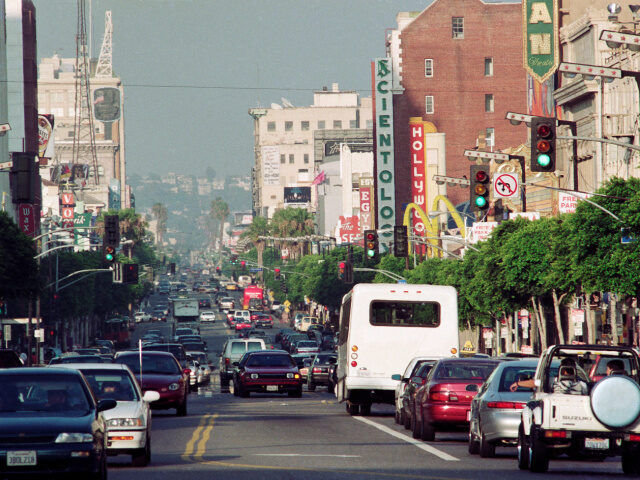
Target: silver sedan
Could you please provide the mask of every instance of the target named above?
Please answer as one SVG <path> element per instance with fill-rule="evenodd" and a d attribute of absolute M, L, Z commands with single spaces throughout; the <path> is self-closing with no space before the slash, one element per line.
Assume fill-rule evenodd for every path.
<path fill-rule="evenodd" d="M 482 386 L 472 402 L 470 414 L 469 453 L 478 454 L 483 457 L 494 457 L 496 446 L 515 446 L 517 442 L 518 430 L 522 409 L 531 396 L 532 392 L 531 388 L 519 388 L 515 391 L 510 390 L 513 383 L 528 377 L 533 377 L 539 359 L 527 359 L 523 360 L 501 362 Z"/>

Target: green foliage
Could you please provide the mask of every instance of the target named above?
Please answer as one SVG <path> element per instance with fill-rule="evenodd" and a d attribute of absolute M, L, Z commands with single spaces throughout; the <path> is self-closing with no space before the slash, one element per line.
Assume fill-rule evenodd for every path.
<path fill-rule="evenodd" d="M 35 242 L 21 232 L 18 226 L 6 212 L 0 211 L 0 299 L 25 298 L 38 292 L 40 287 L 37 262 L 34 258 L 36 254 Z"/>

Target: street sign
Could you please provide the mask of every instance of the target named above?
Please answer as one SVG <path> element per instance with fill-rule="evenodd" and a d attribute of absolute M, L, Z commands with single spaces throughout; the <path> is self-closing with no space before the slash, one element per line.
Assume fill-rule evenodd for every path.
<path fill-rule="evenodd" d="M 494 197 L 503 198 L 510 198 L 517 197 L 518 195 L 519 186 L 517 177 L 515 175 L 507 173 L 502 173 L 494 176 L 493 187 L 494 185 Z"/>
<path fill-rule="evenodd" d="M 259 268 L 251 268 L 250 267 L 249 272 L 254 273 L 261 272 L 263 270 L 260 266 Z"/>
<path fill-rule="evenodd" d="M 13 161 L 9 161 L 7 162 L 1 162 L 0 165 L 0 169 L 9 169 L 13 167 Z"/>
<path fill-rule="evenodd" d="M 28 236 L 33 236 L 35 233 L 35 214 L 33 205 L 28 203 L 24 203 L 19 205 L 18 209 L 19 223 L 21 229 L 24 234 Z"/>

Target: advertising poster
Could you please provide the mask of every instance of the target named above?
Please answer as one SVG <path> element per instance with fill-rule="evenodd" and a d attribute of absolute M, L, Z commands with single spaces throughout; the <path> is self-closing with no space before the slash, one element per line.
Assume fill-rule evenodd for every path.
<path fill-rule="evenodd" d="M 311 187 L 284 187 L 284 204 L 305 204 L 311 202 Z"/>
<path fill-rule="evenodd" d="M 278 185 L 280 181 L 280 154 L 278 146 L 262 146 L 262 165 L 263 185 Z"/>

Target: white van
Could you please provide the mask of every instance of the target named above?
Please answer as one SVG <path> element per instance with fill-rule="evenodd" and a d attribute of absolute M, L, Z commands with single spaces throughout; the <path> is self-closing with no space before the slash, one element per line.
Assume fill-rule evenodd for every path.
<path fill-rule="evenodd" d="M 300 321 L 300 324 L 298 330 L 302 332 L 307 332 L 310 326 L 318 323 L 318 318 L 316 317 L 307 316 L 303 316 Z"/>
<path fill-rule="evenodd" d="M 246 275 L 242 275 L 238 277 L 238 282 L 239 287 L 244 288 L 252 284 L 252 280 L 251 276 Z"/>
<path fill-rule="evenodd" d="M 338 356 L 336 394 L 338 401 L 347 403 L 347 412 L 353 415 L 360 413 L 369 415 L 372 403 L 393 403 L 398 380 L 393 380 L 392 376 L 404 370 L 412 358 L 421 356 L 438 357 L 457 356 L 459 343 L 457 293 L 453 287 L 416 284 L 358 284 L 342 299 L 338 345 Z"/>

